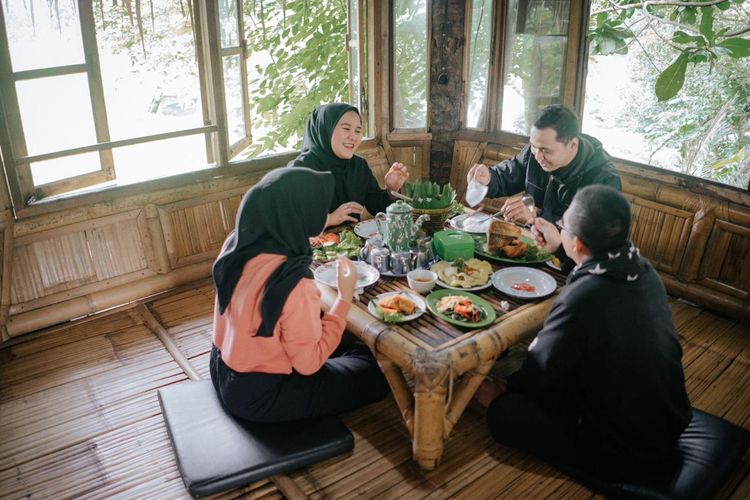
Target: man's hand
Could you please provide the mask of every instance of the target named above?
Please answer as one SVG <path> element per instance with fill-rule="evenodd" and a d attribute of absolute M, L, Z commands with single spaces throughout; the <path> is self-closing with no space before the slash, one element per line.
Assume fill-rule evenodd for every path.
<path fill-rule="evenodd" d="M 407 167 L 401 163 L 395 162 L 391 167 L 384 177 L 384 181 L 387 189 L 394 191 L 398 191 L 403 185 L 409 177 L 409 173 Z"/>
<path fill-rule="evenodd" d="M 472 166 L 467 175 L 467 183 L 469 183 L 473 180 L 485 186 L 489 185 L 491 179 L 491 175 L 489 169 L 486 165 L 482 164 L 476 164 Z"/>
<path fill-rule="evenodd" d="M 361 215 L 365 210 L 363 206 L 355 202 L 348 202 L 341 205 L 333 212 L 327 215 L 326 227 L 333 226 L 337 226 L 346 222 L 357 222 L 357 219 L 349 214 L 356 214 Z"/>
<path fill-rule="evenodd" d="M 536 208 L 534 214 L 532 214 L 523 202 L 521 196 L 515 196 L 508 198 L 501 209 L 501 212 L 506 220 L 512 221 L 524 224 L 531 222 L 536 215 Z"/>
<path fill-rule="evenodd" d="M 548 252 L 553 253 L 557 251 L 561 244 L 561 235 L 555 225 L 542 218 L 534 218 L 531 230 L 539 247 Z"/>

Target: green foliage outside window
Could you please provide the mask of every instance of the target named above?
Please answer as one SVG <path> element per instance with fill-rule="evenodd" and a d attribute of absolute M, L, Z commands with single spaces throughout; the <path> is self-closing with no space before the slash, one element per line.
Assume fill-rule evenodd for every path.
<path fill-rule="evenodd" d="M 253 128 L 253 142 L 247 152 L 251 156 L 287 149 L 299 149 L 307 116 L 318 104 L 330 102 L 346 102 L 348 98 L 348 72 L 346 48 L 347 18 L 347 6 L 345 0 L 296 0 L 274 1 L 244 0 L 245 38 L 248 44 L 251 113 Z"/>
<path fill-rule="evenodd" d="M 675 164 L 660 166 L 747 189 L 750 178 L 750 8 L 750 2 L 742 0 L 640 3 L 634 0 L 606 1 L 593 2 L 589 33 L 591 56 L 634 53 L 636 73 L 632 77 L 638 86 L 632 89 L 633 99 L 631 116 L 621 118 L 646 138 L 651 148 L 651 157 L 663 148 L 679 151 L 679 161 Z"/>

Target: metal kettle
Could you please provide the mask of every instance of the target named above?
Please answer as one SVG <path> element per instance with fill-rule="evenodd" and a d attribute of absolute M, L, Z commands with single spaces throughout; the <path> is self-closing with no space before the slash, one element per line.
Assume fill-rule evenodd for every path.
<path fill-rule="evenodd" d="M 413 242 L 422 224 L 430 218 L 427 214 L 421 215 L 415 222 L 413 219 L 413 208 L 402 200 L 398 200 L 387 207 L 386 213 L 380 212 L 375 216 L 375 220 L 378 231 L 382 238 L 385 245 L 395 252 L 408 252 L 412 242 Z"/>

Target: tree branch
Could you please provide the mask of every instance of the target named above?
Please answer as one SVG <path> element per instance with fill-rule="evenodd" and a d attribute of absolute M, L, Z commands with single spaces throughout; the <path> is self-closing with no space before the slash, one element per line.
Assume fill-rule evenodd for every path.
<path fill-rule="evenodd" d="M 733 32 L 728 32 L 723 35 L 724 38 L 732 37 L 740 35 L 744 33 L 750 32 L 750 27 L 746 27 L 748 28 L 741 29 Z"/>
<path fill-rule="evenodd" d="M 648 1 L 638 4 L 632 4 L 620 5 L 609 8 L 596 11 L 589 14 L 593 16 L 600 13 L 613 12 L 631 9 L 642 8 L 649 6 L 659 7 L 660 6 L 678 6 L 695 7 L 710 6 L 722 3 L 727 0 L 712 0 L 705 2 L 661 2 Z"/>

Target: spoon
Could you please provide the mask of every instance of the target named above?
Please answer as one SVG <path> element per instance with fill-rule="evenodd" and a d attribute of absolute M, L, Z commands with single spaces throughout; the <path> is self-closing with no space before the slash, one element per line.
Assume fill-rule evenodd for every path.
<path fill-rule="evenodd" d="M 469 215 L 458 221 L 454 224 L 460 229 L 464 229 L 466 221 L 470 220 L 472 224 L 478 224 L 492 218 L 498 218 L 498 216 L 501 216 L 501 212 L 499 211 L 492 214 L 483 214 L 476 217 L 474 216 L 480 211 L 479 209 L 471 215 Z"/>
<path fill-rule="evenodd" d="M 529 194 L 524 194 L 521 200 L 524 205 L 528 208 L 532 215 L 532 217 L 536 216 L 535 203 L 533 196 Z"/>

